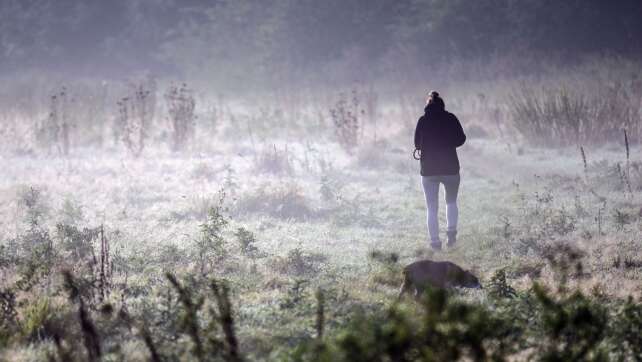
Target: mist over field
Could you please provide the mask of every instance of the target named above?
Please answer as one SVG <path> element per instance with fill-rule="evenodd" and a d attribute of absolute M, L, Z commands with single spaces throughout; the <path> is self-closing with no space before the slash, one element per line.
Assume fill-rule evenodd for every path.
<path fill-rule="evenodd" d="M 637 0 L 604 1 L 584 0 L 117 0 L 0 0 L 0 361 L 449 361 L 453 360 L 634 361 L 642 357 L 642 4 Z M 445 188 L 438 194 L 442 250 L 431 248 L 420 165 L 413 157 L 415 128 L 434 89 L 464 128 L 466 142 L 458 148 L 461 182 L 458 195 L 459 222 L 455 245 L 447 246 Z M 417 289 L 416 297 L 400 295 L 412 275 L 403 267 L 420 260 L 456 263 L 484 287 L 473 289 L 450 271 Z M 423 159 L 438 156 L 422 149 Z"/>

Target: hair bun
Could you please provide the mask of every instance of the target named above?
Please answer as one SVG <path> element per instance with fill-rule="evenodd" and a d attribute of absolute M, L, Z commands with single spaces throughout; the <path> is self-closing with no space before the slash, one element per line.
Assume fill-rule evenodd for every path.
<path fill-rule="evenodd" d="M 429 92 L 429 96 L 435 98 L 439 98 L 440 96 L 438 92 L 433 90 Z"/>

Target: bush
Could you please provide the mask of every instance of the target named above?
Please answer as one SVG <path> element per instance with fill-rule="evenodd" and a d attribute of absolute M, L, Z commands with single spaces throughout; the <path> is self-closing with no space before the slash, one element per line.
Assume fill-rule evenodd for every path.
<path fill-rule="evenodd" d="M 409 308 L 397 305 L 390 308 L 381 314 L 368 316 L 364 315 L 356 316 L 351 323 L 332 338 L 325 341 L 315 341 L 300 345 L 290 356 L 290 360 L 297 361 L 402 361 L 421 360 L 430 361 L 481 360 L 502 360 L 505 354 L 503 347 L 497 342 L 508 326 L 506 322 L 495 317 L 481 306 L 459 302 L 449 298 L 445 290 L 430 290 L 418 308 Z"/>
<path fill-rule="evenodd" d="M 228 253 L 226 241 L 222 234 L 230 221 L 223 215 L 224 210 L 223 203 L 225 194 L 221 193 L 218 205 L 214 206 L 209 209 L 206 221 L 200 225 L 201 231 L 201 235 L 195 242 L 195 248 L 200 274 L 204 276 L 213 271 L 216 265 L 227 256 Z"/>
<path fill-rule="evenodd" d="M 611 336 L 615 347 L 614 352 L 625 360 L 632 360 L 642 355 L 642 304 L 634 302 L 633 298 L 629 297 L 623 305 L 618 310 L 610 326 Z"/>
<path fill-rule="evenodd" d="M 345 93 L 340 93 L 339 98 L 334 107 L 330 109 L 330 115 L 332 119 L 337 139 L 340 145 L 348 154 L 352 154 L 354 150 L 359 144 L 360 132 L 362 126 L 360 117 L 364 112 L 360 107 L 360 102 L 356 91 L 352 91 L 352 96 L 350 100 Z"/>
<path fill-rule="evenodd" d="M 72 123 L 71 116 L 69 93 L 66 87 L 63 86 L 61 89 L 50 97 L 50 105 L 48 117 L 38 129 L 37 138 L 40 144 L 44 147 L 50 150 L 54 148 L 58 155 L 66 156 L 69 154 L 71 146 L 71 130 L 76 126 Z"/>
<path fill-rule="evenodd" d="M 155 98 L 156 87 L 154 82 L 142 82 L 132 87 L 131 93 L 117 101 L 118 111 L 117 121 L 114 128 L 114 134 L 116 142 L 121 139 L 132 156 L 136 157 L 140 156 L 145 146 L 145 142 L 149 135 L 150 129 L 152 125 L 156 104 L 156 96 Z"/>
<path fill-rule="evenodd" d="M 506 273 L 505 269 L 501 269 L 496 271 L 494 275 L 491 278 L 488 284 L 488 294 L 492 297 L 499 299 L 503 299 L 508 298 L 508 299 L 515 298 L 517 295 L 516 290 L 507 283 L 506 277 Z"/>
<path fill-rule="evenodd" d="M 600 345 L 606 336 L 607 318 L 607 313 L 604 307 L 597 302 L 593 302 L 581 293 L 576 292 L 559 300 L 554 299 L 541 287 L 535 284 L 534 291 L 535 295 L 541 307 L 541 320 L 543 339 L 539 339 L 539 347 L 540 359 L 544 361 L 576 361 L 580 360 L 597 361 L 604 361 L 608 358 Z"/>
<path fill-rule="evenodd" d="M 172 139 L 172 143 L 171 147 L 173 151 L 179 151 L 184 150 L 188 143 L 193 139 L 195 132 L 195 107 L 196 103 L 193 95 L 193 91 L 186 86 L 185 82 L 179 87 L 172 85 L 165 94 L 165 98 L 169 114 L 169 119 L 171 123 Z"/>
<path fill-rule="evenodd" d="M 255 235 L 250 231 L 242 227 L 237 229 L 235 235 L 240 247 L 242 253 L 247 256 L 255 256 L 258 250 L 255 244 L 256 240 Z"/>
<path fill-rule="evenodd" d="M 30 341 L 38 341 L 47 338 L 51 338 L 56 333 L 54 323 L 59 311 L 52 307 L 50 298 L 42 298 L 28 305 L 24 310 L 23 319 L 21 324 L 22 330 L 22 335 Z"/>
<path fill-rule="evenodd" d="M 313 275 L 319 272 L 321 268 L 321 264 L 325 262 L 327 259 L 326 255 L 315 253 L 308 253 L 303 251 L 298 247 L 289 251 L 286 257 L 277 257 L 272 263 L 272 267 L 280 273 L 299 276 L 304 275 Z"/>

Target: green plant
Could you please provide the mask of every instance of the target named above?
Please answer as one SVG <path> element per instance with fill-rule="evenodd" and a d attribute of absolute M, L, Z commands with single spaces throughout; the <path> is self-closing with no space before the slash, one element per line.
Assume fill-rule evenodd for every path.
<path fill-rule="evenodd" d="M 309 280 L 303 279 L 295 279 L 288 289 L 285 297 L 279 304 L 280 309 L 291 309 L 295 307 L 304 300 L 307 294 L 306 291 L 307 285 L 309 284 Z"/>
<path fill-rule="evenodd" d="M 490 280 L 488 284 L 488 294 L 493 297 L 499 299 L 511 299 L 517 297 L 517 292 L 513 287 L 508 284 L 506 277 L 506 269 L 498 269 L 493 275 Z"/>
<path fill-rule="evenodd" d="M 624 360 L 629 359 L 633 360 L 637 357 L 642 356 L 642 304 L 635 302 L 632 297 L 628 297 L 625 303 L 620 306 L 611 322 L 609 330 L 611 334 L 611 338 L 615 347 L 613 352 L 618 355 Z"/>
<path fill-rule="evenodd" d="M 18 315 L 16 295 L 14 288 L 0 289 L 0 346 L 6 345 L 16 330 L 18 325 Z"/>
<path fill-rule="evenodd" d="M 540 286 L 536 284 L 533 289 L 536 297 L 541 306 L 541 325 L 544 338 L 539 347 L 539 359 L 543 361 L 569 361 L 573 360 L 604 361 L 608 360 L 606 354 L 601 345 L 606 336 L 607 318 L 607 313 L 603 306 L 590 300 L 585 296 L 578 292 L 572 294 L 559 300 L 555 300 Z"/>
<path fill-rule="evenodd" d="M 241 251 L 244 255 L 249 256 L 254 255 L 258 250 L 255 244 L 256 240 L 255 235 L 250 231 L 242 227 L 239 227 L 236 232 L 235 235 L 239 244 Z"/>
<path fill-rule="evenodd" d="M 36 230 L 44 223 L 44 219 L 47 215 L 49 211 L 49 208 L 46 202 L 41 189 L 32 186 L 21 191 L 20 196 L 20 202 L 25 208 L 25 222 L 30 230 Z"/>
<path fill-rule="evenodd" d="M 373 281 L 377 283 L 398 287 L 401 283 L 402 267 L 399 262 L 399 254 L 392 252 L 385 252 L 378 250 L 373 250 L 367 254 L 369 261 L 373 262 L 374 267 L 370 274 Z"/>
<path fill-rule="evenodd" d="M 227 254 L 226 241 L 223 236 L 223 232 L 229 223 L 228 219 L 223 214 L 226 210 L 224 206 L 225 193 L 222 190 L 219 194 L 218 204 L 209 209 L 206 221 L 200 225 L 201 233 L 200 237 L 195 240 L 195 244 L 199 269 L 202 276 L 204 276 L 214 269 L 214 266 L 224 258 Z"/>
<path fill-rule="evenodd" d="M 321 264 L 328 259 L 325 255 L 318 253 L 311 253 L 303 251 L 299 246 L 288 251 L 287 255 L 284 257 L 277 257 L 272 263 L 272 267 L 279 272 L 286 274 L 289 274 L 297 276 L 308 275 L 312 275 L 321 269 Z"/>
<path fill-rule="evenodd" d="M 38 300 L 37 300 L 27 306 L 24 311 L 21 323 L 22 335 L 31 341 L 43 340 L 46 336 L 51 338 L 52 334 L 50 330 L 52 321 L 55 317 L 58 311 L 52 307 L 50 298 L 43 298 Z"/>

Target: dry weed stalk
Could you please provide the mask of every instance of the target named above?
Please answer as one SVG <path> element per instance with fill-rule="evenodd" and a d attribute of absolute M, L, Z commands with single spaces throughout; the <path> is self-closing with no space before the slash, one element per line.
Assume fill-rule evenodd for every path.
<path fill-rule="evenodd" d="M 354 150 L 358 145 L 359 141 L 359 133 L 362 126 L 359 117 L 363 112 L 360 108 L 360 104 L 357 92 L 353 89 L 352 93 L 352 97 L 349 102 L 347 97 L 344 93 L 340 94 L 339 98 L 334 108 L 330 109 L 330 113 L 335 129 L 335 133 L 339 143 L 344 150 L 349 154 L 353 154 Z"/>
<path fill-rule="evenodd" d="M 167 104 L 172 133 L 172 151 L 182 151 L 192 139 L 195 133 L 195 107 L 196 103 L 192 92 L 184 82 L 180 87 L 172 84 L 165 94 L 165 99 Z"/>
<path fill-rule="evenodd" d="M 120 137 L 131 154 L 135 157 L 140 156 L 145 146 L 145 141 L 148 135 L 148 130 L 151 125 L 154 113 L 155 105 L 155 90 L 154 83 L 147 85 L 143 82 L 133 87 L 133 92 L 128 96 L 122 98 L 117 104 L 119 112 L 115 129 L 116 138 Z"/>

